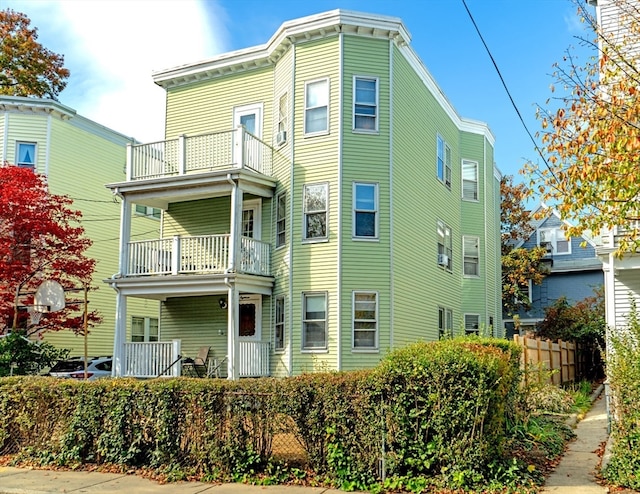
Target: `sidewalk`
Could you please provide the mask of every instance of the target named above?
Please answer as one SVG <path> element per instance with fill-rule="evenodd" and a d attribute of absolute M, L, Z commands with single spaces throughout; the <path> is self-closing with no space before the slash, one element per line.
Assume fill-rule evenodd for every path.
<path fill-rule="evenodd" d="M 196 494 L 200 493 L 217 494 L 335 494 L 343 492 L 338 490 L 316 487 L 288 486 L 253 486 L 239 483 L 217 485 L 198 482 L 180 482 L 164 484 L 133 475 L 78 471 L 61 471 L 41 470 L 7 467 L 0 467 L 0 494 L 56 494 L 60 493 L 105 494 L 120 494 L 125 492 L 129 494 Z"/>
<path fill-rule="evenodd" d="M 576 438 L 570 444 L 561 461 L 554 471 L 547 480 L 542 493 L 571 494 L 606 494 L 609 490 L 596 482 L 595 473 L 600 460 L 597 451 L 601 445 L 608 437 L 608 423 L 604 393 L 602 391 L 583 420 L 579 422 L 575 430 Z"/>

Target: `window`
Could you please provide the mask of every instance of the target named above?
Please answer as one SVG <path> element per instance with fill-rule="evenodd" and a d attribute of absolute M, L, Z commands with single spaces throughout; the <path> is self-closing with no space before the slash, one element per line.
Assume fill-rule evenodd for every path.
<path fill-rule="evenodd" d="M 465 200 L 469 200 L 478 201 L 478 163 L 473 161 L 463 160 L 462 163 L 462 198 Z"/>
<path fill-rule="evenodd" d="M 281 191 L 276 197 L 276 248 L 285 245 L 286 241 L 286 193 Z"/>
<path fill-rule="evenodd" d="M 378 208 L 378 184 L 354 183 L 353 188 L 354 203 L 353 226 L 354 237 L 363 238 L 378 238 L 378 216 L 377 212 Z"/>
<path fill-rule="evenodd" d="M 319 239 L 327 239 L 328 194 L 328 184 L 315 184 L 313 185 L 305 185 L 303 202 L 304 212 L 304 233 L 303 238 L 308 240 Z"/>
<path fill-rule="evenodd" d="M 465 324 L 465 330 L 466 334 L 474 334 L 479 335 L 479 314 L 465 314 L 464 318 Z"/>
<path fill-rule="evenodd" d="M 353 292 L 353 349 L 377 349 L 378 345 L 378 320 L 378 296 L 377 292 Z"/>
<path fill-rule="evenodd" d="M 438 265 L 450 271 L 452 270 L 452 237 L 451 228 L 441 221 L 437 221 L 437 248 L 438 260 L 437 258 Z"/>
<path fill-rule="evenodd" d="M 278 121 L 277 132 L 286 132 L 288 127 L 288 97 L 287 92 L 281 96 L 279 100 L 278 111 Z"/>
<path fill-rule="evenodd" d="M 139 215 L 149 217 L 149 218 L 160 219 L 161 217 L 161 209 L 159 208 L 150 207 L 138 204 L 135 204 L 135 213 Z"/>
<path fill-rule="evenodd" d="M 378 130 L 377 109 L 378 105 L 378 82 L 377 78 L 354 77 L 354 93 L 353 126 L 354 130 L 370 131 L 374 132 Z"/>
<path fill-rule="evenodd" d="M 35 168 L 36 164 L 36 143 L 30 142 L 17 142 L 16 157 L 16 164 L 21 167 L 26 167 Z"/>
<path fill-rule="evenodd" d="M 327 305 L 327 297 L 326 293 L 307 293 L 303 295 L 303 328 L 302 343 L 303 349 L 318 350 L 327 348 L 327 328 L 326 321 L 327 313 L 326 309 Z"/>
<path fill-rule="evenodd" d="M 451 150 L 447 143 L 443 139 L 439 134 L 437 137 L 437 173 L 438 179 L 444 183 L 449 189 L 451 186 Z"/>
<path fill-rule="evenodd" d="M 469 276 L 479 276 L 479 238 L 477 237 L 463 236 L 463 247 L 464 269 L 464 275 Z"/>
<path fill-rule="evenodd" d="M 140 317 L 133 316 L 132 321 L 131 342 L 155 342 L 159 341 L 158 318 Z"/>
<path fill-rule="evenodd" d="M 561 228 L 550 228 L 548 229 L 542 229 L 538 230 L 538 245 L 547 247 L 551 255 L 558 255 L 571 254 L 571 240 L 566 238 L 565 233 Z"/>
<path fill-rule="evenodd" d="M 282 295 L 275 298 L 275 325 L 274 332 L 275 338 L 274 347 L 275 351 L 283 351 L 285 347 L 285 299 Z"/>
<path fill-rule="evenodd" d="M 321 80 L 307 83 L 305 87 L 305 134 L 310 134 L 328 132 L 328 123 L 329 81 L 328 79 Z"/>
<path fill-rule="evenodd" d="M 438 317 L 439 335 L 440 339 L 449 337 L 453 337 L 453 314 L 451 309 L 446 308 L 442 307 L 438 307 Z"/>

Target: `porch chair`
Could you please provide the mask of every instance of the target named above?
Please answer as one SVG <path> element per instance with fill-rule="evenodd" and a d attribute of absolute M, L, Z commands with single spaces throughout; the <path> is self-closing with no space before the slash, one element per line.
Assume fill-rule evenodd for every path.
<path fill-rule="evenodd" d="M 209 359 L 207 370 L 207 377 L 212 378 L 221 378 L 221 372 L 222 366 L 227 362 L 227 356 L 226 356 L 220 360 L 216 358 Z"/>
<path fill-rule="evenodd" d="M 182 366 L 183 374 L 197 377 L 203 377 L 207 374 L 208 364 L 208 359 L 210 348 L 209 346 L 204 346 L 199 348 L 196 357 L 192 359 L 188 357 L 183 359 Z"/>

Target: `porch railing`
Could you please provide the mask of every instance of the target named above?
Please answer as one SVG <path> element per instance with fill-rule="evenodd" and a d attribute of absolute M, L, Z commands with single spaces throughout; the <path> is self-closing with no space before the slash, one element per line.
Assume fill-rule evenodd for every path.
<path fill-rule="evenodd" d="M 248 341 L 240 341 L 239 356 L 239 377 L 266 377 L 270 375 L 270 346 L 268 342 Z"/>
<path fill-rule="evenodd" d="M 124 344 L 124 354 L 122 372 L 124 377 L 146 378 L 167 377 L 176 377 L 180 375 L 180 364 L 181 340 L 174 340 L 170 342 L 130 342 Z"/>
<path fill-rule="evenodd" d="M 127 276 L 194 274 L 221 274 L 231 271 L 231 265 L 229 255 L 229 233 L 220 235 L 212 235 L 183 237 L 177 236 L 170 238 L 129 242 L 127 252 Z M 270 276 L 270 244 L 248 237 L 241 237 L 237 272 L 266 276 Z"/>
<path fill-rule="evenodd" d="M 191 136 L 181 136 L 174 139 L 138 145 L 127 145 L 127 180 L 138 180 L 167 177 L 199 172 L 221 170 L 229 168 L 246 168 L 268 176 L 272 173 L 273 150 L 269 145 L 245 130 L 243 125 L 234 130 Z"/>

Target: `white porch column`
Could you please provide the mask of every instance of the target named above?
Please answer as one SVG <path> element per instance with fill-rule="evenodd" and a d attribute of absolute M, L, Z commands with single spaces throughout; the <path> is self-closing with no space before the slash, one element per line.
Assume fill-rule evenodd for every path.
<path fill-rule="evenodd" d="M 231 196 L 230 230 L 229 243 L 229 248 L 228 271 L 233 272 L 237 272 L 237 268 L 240 248 L 240 238 L 242 234 L 242 220 L 243 198 L 243 191 L 234 181 Z"/>
<path fill-rule="evenodd" d="M 127 298 L 116 288 L 117 293 L 116 300 L 116 308 L 115 325 L 114 342 L 113 361 L 112 376 L 117 377 L 122 377 L 125 369 L 125 352 L 126 332 L 127 310 Z"/>
<path fill-rule="evenodd" d="M 233 284 L 228 290 L 227 308 L 228 314 L 228 326 L 227 331 L 228 335 L 227 364 L 227 375 L 229 380 L 239 380 L 239 296 L 237 287 Z"/>

